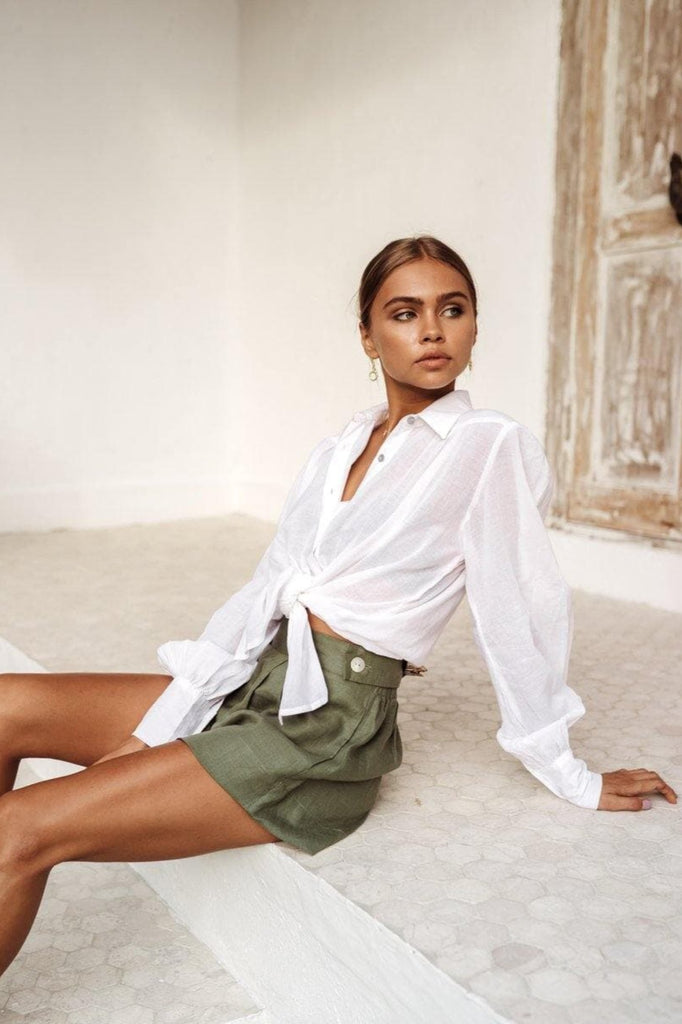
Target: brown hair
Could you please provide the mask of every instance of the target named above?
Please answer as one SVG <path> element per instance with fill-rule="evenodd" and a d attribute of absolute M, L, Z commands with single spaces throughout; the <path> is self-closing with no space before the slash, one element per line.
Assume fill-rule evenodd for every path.
<path fill-rule="evenodd" d="M 456 252 L 433 236 L 423 235 L 394 240 L 386 245 L 367 265 L 362 275 L 358 296 L 359 318 L 362 325 L 368 329 L 370 325 L 370 310 L 373 302 L 382 285 L 391 272 L 404 264 L 424 258 L 430 258 L 451 266 L 461 274 L 469 288 L 475 317 L 477 313 L 477 298 L 475 285 L 471 274 L 465 262 Z"/>

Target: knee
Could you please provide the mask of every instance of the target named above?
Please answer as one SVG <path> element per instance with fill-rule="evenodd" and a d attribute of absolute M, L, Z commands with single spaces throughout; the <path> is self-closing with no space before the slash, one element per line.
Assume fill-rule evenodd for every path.
<path fill-rule="evenodd" d="M 0 870 L 14 874 L 30 874 L 44 870 L 48 865 L 44 864 L 46 848 L 35 822 L 29 812 L 29 801 L 25 799 L 22 789 L 3 794 L 0 798 Z"/>

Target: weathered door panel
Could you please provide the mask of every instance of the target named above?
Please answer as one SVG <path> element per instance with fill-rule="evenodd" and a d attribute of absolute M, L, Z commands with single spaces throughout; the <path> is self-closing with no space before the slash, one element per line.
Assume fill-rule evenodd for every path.
<path fill-rule="evenodd" d="M 682 230 L 667 200 L 670 154 L 682 150 L 682 0 L 565 0 L 564 9 L 557 165 L 557 210 L 555 218 L 555 265 L 547 446 L 558 473 L 553 521 L 588 524 L 671 541 L 682 539 Z"/>

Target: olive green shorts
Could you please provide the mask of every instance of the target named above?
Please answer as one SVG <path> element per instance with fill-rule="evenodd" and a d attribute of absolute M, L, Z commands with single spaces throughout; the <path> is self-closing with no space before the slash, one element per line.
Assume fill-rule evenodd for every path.
<path fill-rule="evenodd" d="M 284 717 L 280 726 L 278 710 L 287 663 L 287 618 L 283 619 L 275 637 L 262 653 L 249 680 L 225 698 L 216 716 L 202 732 L 183 738 L 208 773 L 272 834 L 308 853 L 315 854 L 353 832 L 365 820 L 376 799 L 382 775 L 399 767 L 402 759 L 402 743 L 396 722 L 398 707 L 397 692 L 406 662 L 371 652 L 359 645 L 315 631 L 311 632 L 329 692 L 328 703 L 313 711 Z"/>

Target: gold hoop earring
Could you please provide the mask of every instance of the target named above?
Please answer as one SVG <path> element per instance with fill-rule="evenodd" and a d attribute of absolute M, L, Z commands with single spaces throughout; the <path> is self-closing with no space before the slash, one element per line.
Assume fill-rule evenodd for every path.
<path fill-rule="evenodd" d="M 368 375 L 371 381 L 376 381 L 378 378 L 378 374 L 375 367 L 375 359 L 370 357 L 371 369 Z"/>

